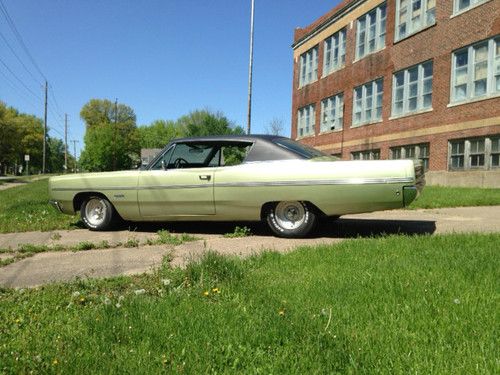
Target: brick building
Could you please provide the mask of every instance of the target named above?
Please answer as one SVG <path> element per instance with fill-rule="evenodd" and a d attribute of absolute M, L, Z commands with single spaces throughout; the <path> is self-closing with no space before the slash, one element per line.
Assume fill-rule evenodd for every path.
<path fill-rule="evenodd" d="M 292 109 L 292 138 L 346 159 L 421 158 L 428 170 L 428 180 L 432 183 L 463 185 L 500 186 L 500 0 L 346 0 L 307 27 L 295 29 L 293 49 L 294 67 Z"/>

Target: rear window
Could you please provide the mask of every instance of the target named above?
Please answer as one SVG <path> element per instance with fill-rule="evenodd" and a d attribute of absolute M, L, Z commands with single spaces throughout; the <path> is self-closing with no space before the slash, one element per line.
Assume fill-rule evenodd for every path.
<path fill-rule="evenodd" d="M 321 151 L 314 148 L 286 138 L 280 138 L 272 141 L 279 146 L 283 148 L 291 151 L 307 159 L 312 159 L 310 158 L 329 156 L 329 155 Z"/>

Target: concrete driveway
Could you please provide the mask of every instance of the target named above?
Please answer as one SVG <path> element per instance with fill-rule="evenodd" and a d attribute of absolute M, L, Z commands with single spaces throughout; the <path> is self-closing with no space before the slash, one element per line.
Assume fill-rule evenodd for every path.
<path fill-rule="evenodd" d="M 289 251 L 299 246 L 337 243 L 343 239 L 394 234 L 425 235 L 449 233 L 492 232 L 500 232 L 500 206 L 423 210 L 398 210 L 355 215 L 347 215 L 336 221 L 329 221 L 322 223 L 313 237 L 304 239 L 283 239 L 272 236 L 263 224 L 245 224 L 252 229 L 253 236 L 241 238 L 224 238 L 223 234 L 233 232 L 236 223 L 190 223 L 134 224 L 126 230 L 106 232 L 92 232 L 85 230 L 0 234 L 0 248 L 15 248 L 25 243 L 37 244 L 73 246 L 86 240 L 95 243 L 106 241 L 111 244 L 124 243 L 130 240 L 139 240 L 142 244 L 149 238 L 155 238 L 157 229 L 165 229 L 177 233 L 189 233 L 200 239 L 177 246 L 166 245 L 158 246 L 141 246 L 137 248 L 118 247 L 111 249 L 91 250 L 75 252 L 70 251 L 41 253 L 36 255 L 0 268 L 0 287 L 32 287 L 52 282 L 69 281 L 76 278 L 101 277 L 148 272 L 160 265 L 165 255 L 170 255 L 172 266 L 183 266 L 209 250 L 229 255 L 246 256 L 268 250 L 283 252 Z"/>

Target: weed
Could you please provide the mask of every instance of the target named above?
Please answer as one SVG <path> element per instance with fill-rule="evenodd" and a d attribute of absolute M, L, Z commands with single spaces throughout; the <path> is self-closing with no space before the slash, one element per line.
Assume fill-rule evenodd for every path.
<path fill-rule="evenodd" d="M 244 226 L 242 227 L 236 226 L 233 232 L 224 234 L 224 237 L 227 238 L 231 238 L 246 237 L 251 235 L 251 231 L 248 227 Z"/>
<path fill-rule="evenodd" d="M 134 238 L 130 238 L 122 245 L 127 248 L 139 247 L 140 243 L 138 239 Z"/>
<path fill-rule="evenodd" d="M 96 247 L 96 245 L 94 243 L 86 241 L 82 241 L 84 242 L 81 242 L 71 248 L 74 251 L 81 251 L 95 249 Z"/>
<path fill-rule="evenodd" d="M 60 240 L 62 236 L 61 235 L 61 234 L 57 232 L 53 232 L 55 233 L 52 233 L 50 237 L 52 241 L 53 240 L 56 241 L 56 240 Z"/>

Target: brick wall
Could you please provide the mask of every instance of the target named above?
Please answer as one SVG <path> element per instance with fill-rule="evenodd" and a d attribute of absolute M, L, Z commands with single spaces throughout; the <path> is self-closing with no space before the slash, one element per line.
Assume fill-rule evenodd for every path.
<path fill-rule="evenodd" d="M 387 0 L 387 31 L 385 48 L 355 62 L 356 22 L 347 22 L 346 66 L 322 79 L 323 57 L 323 38 L 316 41 L 319 47 L 318 81 L 298 89 L 300 57 L 300 41 L 350 3 L 360 3 L 360 1 L 345 1 L 308 27 L 296 30 L 292 104 L 292 139 L 297 137 L 297 109 L 309 104 L 316 103 L 316 136 L 302 138 L 300 141 L 335 154 L 341 152 L 344 159 L 349 159 L 352 151 L 371 149 L 381 149 L 381 158 L 389 158 L 389 147 L 426 142 L 430 142 L 430 170 L 447 170 L 448 139 L 496 134 L 500 134 L 500 120 L 483 127 L 460 126 L 459 124 L 470 124 L 483 119 L 500 119 L 500 97 L 450 106 L 450 89 L 452 52 L 457 49 L 500 34 L 500 0 L 491 0 L 457 16 L 452 16 L 453 0 L 436 1 L 436 24 L 398 42 L 394 43 L 395 18 L 395 0 Z M 391 119 L 392 85 L 392 73 L 428 60 L 433 60 L 433 80 L 432 111 Z M 382 122 L 351 128 L 353 105 L 353 88 L 380 77 L 384 78 L 384 87 Z M 319 135 L 321 108 L 321 100 L 340 92 L 344 92 L 344 122 L 342 130 Z M 361 3 L 373 3 L 373 8 L 381 2 L 373 0 Z M 337 30 L 340 25 L 332 25 Z"/>

